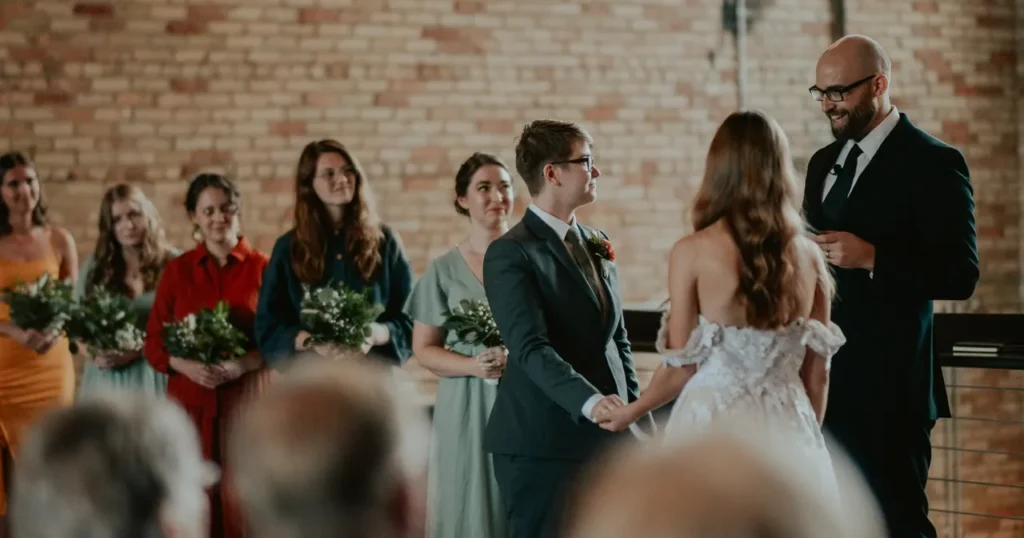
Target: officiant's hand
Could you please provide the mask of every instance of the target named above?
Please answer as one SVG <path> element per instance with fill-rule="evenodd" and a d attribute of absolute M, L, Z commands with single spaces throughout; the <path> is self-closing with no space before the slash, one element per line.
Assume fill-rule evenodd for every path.
<path fill-rule="evenodd" d="M 873 272 L 875 259 L 875 247 L 871 244 L 848 232 L 834 231 L 825 231 L 813 238 L 825 254 L 826 260 L 831 264 L 840 268 L 853 269 L 864 269 Z"/>
<path fill-rule="evenodd" d="M 597 419 L 599 427 L 608 431 L 619 432 L 626 429 L 638 419 L 632 405 L 625 405 L 613 409 L 595 417 Z"/>

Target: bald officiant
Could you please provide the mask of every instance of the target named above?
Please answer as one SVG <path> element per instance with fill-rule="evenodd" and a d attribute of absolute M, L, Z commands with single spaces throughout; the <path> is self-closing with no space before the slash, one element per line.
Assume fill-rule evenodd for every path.
<path fill-rule="evenodd" d="M 804 203 L 806 216 L 837 278 L 837 295 L 832 307 L 832 320 L 842 328 L 848 342 L 833 358 L 824 428 L 843 445 L 862 470 L 883 509 L 890 537 L 936 537 L 936 530 L 929 521 L 925 486 L 931 459 L 931 432 L 938 417 L 949 417 L 949 407 L 941 372 L 932 356 L 933 300 L 966 300 L 973 294 L 979 275 L 973 196 L 968 167 L 961 152 L 919 129 L 890 103 L 891 60 L 879 44 L 865 36 L 848 36 L 832 44 L 819 58 L 810 95 L 820 103 L 836 141 L 814 154 L 809 163 Z"/>

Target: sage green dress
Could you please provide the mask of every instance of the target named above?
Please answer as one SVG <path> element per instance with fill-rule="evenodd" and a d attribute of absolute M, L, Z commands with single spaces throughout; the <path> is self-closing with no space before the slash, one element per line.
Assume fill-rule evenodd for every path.
<path fill-rule="evenodd" d="M 136 360 L 116 369 L 100 369 L 89 360 L 85 361 L 82 377 L 77 394 L 84 395 L 93 392 L 104 392 L 114 388 L 125 388 L 163 396 L 166 394 L 167 376 L 151 368 L 144 356 Z M 143 293 L 131 301 L 136 318 L 136 325 L 145 335 L 149 313 L 155 296 L 155 289 Z M 82 263 L 75 289 L 75 297 L 84 296 L 86 285 L 95 266 L 95 260 L 91 254 Z"/>
<path fill-rule="evenodd" d="M 433 428 L 428 481 L 428 537 L 433 538 L 503 538 L 507 537 L 506 514 L 494 475 L 491 455 L 483 450 L 483 435 L 498 387 L 475 377 L 441 377 L 439 382 L 433 416 Z M 443 312 L 465 299 L 486 300 L 483 284 L 477 279 L 457 249 L 453 249 L 434 260 L 416 284 L 406 304 L 406 311 L 414 321 L 437 327 L 444 323 Z M 484 350 L 483 346 L 471 346 L 458 341 L 451 333 L 446 340 L 447 347 L 454 352 L 471 358 Z"/>

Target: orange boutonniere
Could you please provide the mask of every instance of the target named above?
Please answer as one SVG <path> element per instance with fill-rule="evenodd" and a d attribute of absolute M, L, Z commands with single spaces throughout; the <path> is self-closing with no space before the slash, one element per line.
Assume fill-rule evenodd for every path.
<path fill-rule="evenodd" d="M 605 239 L 595 232 L 590 232 L 587 242 L 588 248 L 592 254 L 611 262 L 615 262 L 615 252 L 611 242 Z"/>

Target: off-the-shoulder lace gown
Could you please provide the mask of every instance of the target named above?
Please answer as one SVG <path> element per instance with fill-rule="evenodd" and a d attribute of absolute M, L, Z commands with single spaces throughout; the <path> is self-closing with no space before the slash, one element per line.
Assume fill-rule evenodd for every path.
<path fill-rule="evenodd" d="M 835 323 L 824 324 L 816 320 L 799 319 L 780 329 L 772 330 L 718 325 L 701 316 L 686 345 L 680 349 L 667 349 L 667 322 L 669 312 L 664 312 L 656 348 L 665 365 L 677 367 L 694 364 L 699 368 L 676 400 L 665 428 L 666 442 L 684 441 L 698 436 L 720 423 L 734 419 L 758 426 L 758 432 L 767 432 L 800 452 L 798 458 L 810 477 L 830 494 L 835 493 L 835 480 L 830 455 L 800 374 L 807 347 L 823 356 L 830 367 L 832 355 L 846 342 L 843 333 Z"/>

